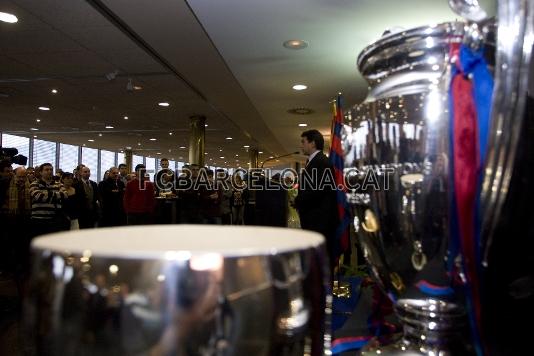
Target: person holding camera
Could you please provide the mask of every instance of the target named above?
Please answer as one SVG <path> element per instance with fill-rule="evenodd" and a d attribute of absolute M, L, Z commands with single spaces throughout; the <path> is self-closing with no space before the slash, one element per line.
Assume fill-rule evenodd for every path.
<path fill-rule="evenodd" d="M 30 184 L 31 210 L 31 220 L 34 233 L 33 236 L 36 236 L 59 231 L 66 230 L 70 227 L 70 222 L 62 209 L 62 205 L 64 200 L 68 199 L 67 191 L 53 180 L 53 166 L 49 163 L 43 163 L 38 167 L 39 179 Z"/>

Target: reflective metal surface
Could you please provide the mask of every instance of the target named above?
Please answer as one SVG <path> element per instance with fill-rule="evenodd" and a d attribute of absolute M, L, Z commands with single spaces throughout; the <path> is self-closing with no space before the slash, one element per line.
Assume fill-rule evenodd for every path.
<path fill-rule="evenodd" d="M 326 255 L 322 236 L 317 234 L 292 229 L 215 227 L 182 225 L 88 230 L 51 235 L 37 239 L 33 244 L 34 261 L 30 297 L 26 303 L 26 323 L 29 340 L 33 341 L 37 354 L 56 355 L 322 355 L 330 351 L 329 322 L 330 304 Z"/>

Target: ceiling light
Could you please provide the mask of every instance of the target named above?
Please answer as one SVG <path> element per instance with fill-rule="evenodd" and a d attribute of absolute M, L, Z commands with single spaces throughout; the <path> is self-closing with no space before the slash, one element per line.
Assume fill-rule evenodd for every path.
<path fill-rule="evenodd" d="M 306 127 L 309 126 L 305 123 L 299 123 L 298 126 L 301 127 Z"/>
<path fill-rule="evenodd" d="M 37 108 L 40 110 L 45 111 L 49 111 L 50 109 L 49 107 L 41 106 Z"/>
<path fill-rule="evenodd" d="M 302 40 L 298 40 L 294 39 L 292 40 L 288 40 L 283 43 L 283 45 L 285 48 L 298 50 L 299 49 L 303 49 L 307 47 L 308 45 L 308 43 Z"/>
<path fill-rule="evenodd" d="M 30 128 L 31 131 L 37 131 L 40 129 L 36 128 Z"/>
<path fill-rule="evenodd" d="M 268 157 L 271 159 L 275 157 L 273 156 Z"/>
<path fill-rule="evenodd" d="M 57 94 L 58 92 L 58 90 L 56 89 L 52 89 L 51 92 L 53 94 Z"/>
<path fill-rule="evenodd" d="M 208 127 L 208 124 L 205 124 L 205 127 Z"/>
<path fill-rule="evenodd" d="M 93 142 L 96 140 L 92 139 L 88 139 L 88 142 Z"/>
<path fill-rule="evenodd" d="M 105 128 L 108 129 L 113 129 L 114 127 L 110 125 L 106 125 Z"/>
<path fill-rule="evenodd" d="M 36 119 L 36 122 L 41 122 L 41 120 L 40 119 Z"/>
<path fill-rule="evenodd" d="M 172 132 L 168 132 L 170 133 L 168 134 L 172 136 L 174 134 Z"/>
<path fill-rule="evenodd" d="M 234 156 L 239 157 L 239 155 L 237 154 Z"/>
<path fill-rule="evenodd" d="M 187 147 L 183 146 L 178 147 L 181 149 L 185 149 Z"/>
<path fill-rule="evenodd" d="M 224 159 L 225 157 L 224 156 L 220 156 L 220 159 Z"/>
<path fill-rule="evenodd" d="M 130 146 L 126 146 L 125 149 L 130 150 L 133 148 Z"/>
<path fill-rule="evenodd" d="M 152 141 L 156 141 L 158 139 L 154 138 L 151 138 L 148 140 Z"/>
<path fill-rule="evenodd" d="M 224 150 L 220 149 L 219 148 L 219 152 L 222 152 Z"/>
<path fill-rule="evenodd" d="M 261 154 L 263 154 L 263 151 L 259 151 L 258 153 Z"/>
<path fill-rule="evenodd" d="M 139 142 L 136 144 L 139 146 L 143 145 Z"/>
<path fill-rule="evenodd" d="M 14 23 L 18 22 L 18 18 L 14 15 L 9 13 L 1 12 L 0 13 L 0 21 L 8 23 Z"/>
<path fill-rule="evenodd" d="M 161 152 L 158 152 L 157 155 L 161 155 Z"/>
<path fill-rule="evenodd" d="M 32 136 L 35 138 L 37 138 L 37 135 Z"/>
<path fill-rule="evenodd" d="M 103 136 L 102 133 L 98 133 L 100 134 L 97 136 L 102 137 Z"/>
<path fill-rule="evenodd" d="M 205 156 L 206 155 L 209 153 L 205 152 Z"/>
<path fill-rule="evenodd" d="M 124 116 L 124 120 L 128 120 L 128 116 Z"/>
<path fill-rule="evenodd" d="M 232 140 L 232 137 L 226 137 L 226 140 Z"/>
<path fill-rule="evenodd" d="M 302 84 L 297 84 L 292 87 L 295 90 L 299 91 L 307 89 L 307 86 Z"/>
<path fill-rule="evenodd" d="M 135 90 L 142 90 L 143 88 L 143 87 L 138 85 L 134 85 L 133 88 Z"/>
<path fill-rule="evenodd" d="M 167 102 L 161 102 L 157 104 L 160 106 L 165 107 L 167 107 L 171 105 Z"/>
<path fill-rule="evenodd" d="M 251 146 L 247 145 L 242 146 L 245 148 L 249 148 Z"/>

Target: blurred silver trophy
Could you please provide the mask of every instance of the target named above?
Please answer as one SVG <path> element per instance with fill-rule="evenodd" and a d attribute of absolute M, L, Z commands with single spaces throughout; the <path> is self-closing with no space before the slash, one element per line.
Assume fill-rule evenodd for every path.
<path fill-rule="evenodd" d="M 324 240 L 319 234 L 297 230 L 256 227 L 214 227 L 195 225 L 166 226 L 165 225 L 84 230 L 54 234 L 38 238 L 32 243 L 33 265 L 30 296 L 26 304 L 27 341 L 38 355 L 317 355 L 322 355 L 330 351 L 329 314 L 329 278 Z"/>
<path fill-rule="evenodd" d="M 482 266 L 493 239 L 494 226 L 498 221 L 502 205 L 506 198 L 514 166 L 519 164 L 515 157 L 524 119 L 523 113 L 526 96 L 530 58 L 534 33 L 534 2 L 526 0 L 501 0 L 498 4 L 497 20 L 489 19 L 476 0 L 449 0 L 450 8 L 467 20 L 389 33 L 363 50 L 358 59 L 359 70 L 370 85 L 370 91 L 365 101 L 347 112 L 343 140 L 345 170 L 350 189 L 347 196 L 353 210 L 354 226 L 364 253 L 378 282 L 394 303 L 397 316 L 403 325 L 403 334 L 387 340 L 372 340 L 361 354 L 463 355 L 476 353 L 467 315 L 466 298 L 454 288 L 450 265 L 462 272 L 462 257 L 451 255 L 451 183 L 451 125 L 450 117 L 451 101 L 449 91 L 454 63 L 451 59 L 451 47 L 457 44 L 476 50 L 483 48 L 494 83 L 490 125 L 488 129 L 487 154 L 483 162 L 481 187 L 477 193 L 480 204 L 480 246 Z M 380 188 L 364 186 L 378 181 Z M 459 283 L 465 282 L 463 273 L 458 273 Z M 369 181 L 369 172 L 376 178 Z"/>

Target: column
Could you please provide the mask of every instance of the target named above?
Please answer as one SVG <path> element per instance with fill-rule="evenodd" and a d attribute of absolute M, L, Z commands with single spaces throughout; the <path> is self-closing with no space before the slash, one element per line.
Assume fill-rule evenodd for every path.
<path fill-rule="evenodd" d="M 205 152 L 205 124 L 206 120 L 205 116 L 191 116 L 190 119 L 190 130 L 189 153 L 189 164 L 196 164 L 200 166 L 204 166 Z"/>
<path fill-rule="evenodd" d="M 127 172 L 130 173 L 133 171 L 132 163 L 133 161 L 133 153 L 131 149 L 128 149 L 124 150 L 124 155 L 125 163 L 127 167 Z"/>
<path fill-rule="evenodd" d="M 259 168 L 259 150 L 256 148 L 250 148 L 249 151 L 249 169 Z"/>

